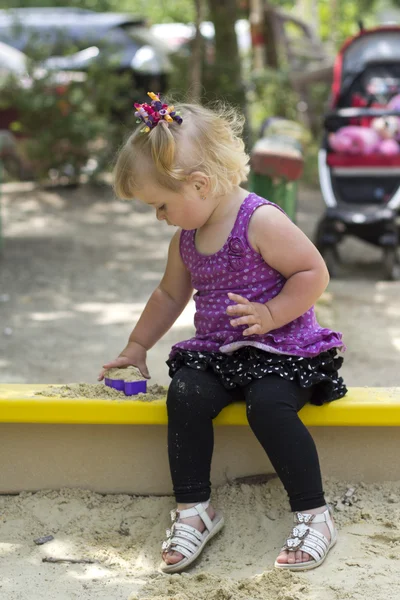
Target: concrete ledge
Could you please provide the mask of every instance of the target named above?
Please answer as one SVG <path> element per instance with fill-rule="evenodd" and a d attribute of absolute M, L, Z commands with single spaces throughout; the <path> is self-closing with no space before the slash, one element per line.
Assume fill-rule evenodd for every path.
<path fill-rule="evenodd" d="M 165 401 L 149 403 L 129 400 L 121 401 L 86 399 L 69 400 L 34 396 L 36 390 L 43 389 L 44 385 L 0 385 L 0 435 L 3 460 L 0 472 L 0 495 L 66 487 L 80 487 L 103 493 L 127 493 L 139 495 L 157 495 L 172 494 L 168 463 L 166 415 Z M 400 389 L 374 389 L 360 388 L 351 390 L 346 398 L 321 407 L 307 406 L 301 411 L 301 417 L 310 430 L 316 444 L 324 477 L 330 476 L 347 481 L 379 482 L 400 480 L 400 463 L 397 459 L 400 449 Z M 244 403 L 228 406 L 215 421 L 219 427 L 215 427 L 215 448 L 212 465 L 211 478 L 213 486 L 219 486 L 238 477 L 263 473 L 274 473 L 273 468 L 250 428 L 247 424 Z"/>
<path fill-rule="evenodd" d="M 75 399 L 35 396 L 35 392 L 43 389 L 46 385 L 4 384 L 0 386 L 0 422 L 7 423 L 95 424 L 158 425 L 167 425 L 165 400 L 146 402 L 135 400 L 125 400 Z M 400 426 L 400 388 L 352 388 L 346 397 L 323 406 L 306 405 L 299 414 L 306 426 Z M 235 426 L 248 426 L 244 403 L 234 403 L 223 410 L 214 421 L 216 425 Z"/>
<path fill-rule="evenodd" d="M 166 426 L 134 425 L 84 425 L 0 423 L 0 435 L 3 460 L 0 472 L 0 494 L 8 494 L 66 487 L 89 489 L 102 493 L 128 493 L 138 495 L 168 495 L 172 493 L 168 462 Z M 323 477 L 329 476 L 354 483 L 359 482 L 400 481 L 400 463 L 397 458 L 400 451 L 400 427 L 316 427 L 309 428 L 318 449 Z M 272 466 L 249 426 L 215 427 L 215 443 L 210 480 L 215 487 L 242 476 L 275 473 Z"/>

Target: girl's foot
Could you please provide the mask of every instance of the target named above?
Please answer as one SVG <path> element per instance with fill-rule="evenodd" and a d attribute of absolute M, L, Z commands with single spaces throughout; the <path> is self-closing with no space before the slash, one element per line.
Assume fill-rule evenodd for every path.
<path fill-rule="evenodd" d="M 311 561 L 315 561 L 315 559 L 309 554 L 300 550 L 292 551 L 285 550 L 283 549 L 277 558 L 276 563 L 279 565 L 289 565 L 303 563 Z M 315 522 L 311 520 L 308 522 L 303 521 L 310 529 L 314 529 L 324 536 L 330 545 L 332 538 L 331 532 L 328 526 L 327 522 Z M 296 513 L 294 514 L 309 515 L 320 515 L 329 509 L 326 505 L 318 508 L 307 510 L 300 513 Z M 330 514 L 331 523 L 334 527 L 334 523 Z M 326 557 L 327 551 L 325 555 Z"/>
<path fill-rule="evenodd" d="M 205 525 L 202 519 L 198 516 L 192 516 L 194 517 L 182 518 L 177 517 L 177 522 L 189 525 L 195 528 L 202 534 L 205 530 Z M 182 554 L 176 551 L 171 550 L 163 552 L 162 557 L 165 563 L 170 565 L 175 564 L 179 562 L 184 558 Z M 191 504 L 178 504 L 177 509 L 179 511 L 185 510 L 196 506 L 196 502 Z M 206 512 L 212 521 L 216 515 L 215 511 L 210 504 L 206 510 Z"/>

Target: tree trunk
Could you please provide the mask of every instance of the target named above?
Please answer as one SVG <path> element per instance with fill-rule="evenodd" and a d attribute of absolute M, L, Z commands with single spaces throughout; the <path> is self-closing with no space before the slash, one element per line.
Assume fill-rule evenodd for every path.
<path fill-rule="evenodd" d="M 208 99 L 225 101 L 234 106 L 247 117 L 246 94 L 242 75 L 241 62 L 235 26 L 237 19 L 238 12 L 236 0 L 207 0 L 210 18 L 214 24 L 215 32 L 215 55 L 213 64 L 209 65 L 204 75 L 204 81 L 206 85 Z M 248 118 L 246 119 L 243 136 L 247 151 L 252 143 Z"/>
<path fill-rule="evenodd" d="M 273 8 L 267 3 L 265 3 L 264 8 L 264 15 L 263 13 L 264 21 L 263 26 L 264 30 L 265 50 L 266 61 L 269 68 L 276 70 L 279 68 L 279 56 L 277 34 L 275 26 L 275 13 Z"/>
<path fill-rule="evenodd" d="M 197 103 L 201 101 L 202 87 L 202 60 L 203 38 L 200 30 L 200 26 L 203 19 L 204 10 L 203 0 L 194 0 L 196 13 L 196 22 L 195 20 L 196 31 L 191 60 L 190 87 L 190 101 Z"/>
<path fill-rule="evenodd" d="M 237 9 L 236 0 L 208 0 L 209 13 L 215 29 L 215 57 L 214 64 L 208 67 L 210 77 L 209 96 L 213 99 L 222 99 L 232 104 L 238 106 L 243 112 L 245 109 L 245 92 L 242 78 L 240 57 L 237 38 L 235 29 L 235 25 L 237 18 Z"/>

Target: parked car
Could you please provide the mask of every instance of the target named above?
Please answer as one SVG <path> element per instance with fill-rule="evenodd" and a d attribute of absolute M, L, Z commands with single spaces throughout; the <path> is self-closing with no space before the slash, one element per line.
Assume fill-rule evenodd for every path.
<path fill-rule="evenodd" d="M 0 83 L 6 77 L 8 76 L 10 72 L 23 76 L 26 74 L 26 58 L 23 53 L 8 45 L 0 42 Z"/>
<path fill-rule="evenodd" d="M 121 73 L 127 72 L 131 75 L 135 92 L 141 93 L 153 89 L 161 92 L 167 88 L 167 79 L 172 67 L 165 45 L 153 34 L 143 18 L 128 14 L 108 12 L 102 13 L 76 8 L 22 8 L 0 12 L 0 40 L 18 49 L 29 53 L 32 44 L 39 44 L 46 48 L 49 59 L 47 63 L 48 68 L 75 71 L 87 70 L 93 63 L 97 62 L 114 72 Z M 75 53 L 71 55 L 71 46 L 75 49 Z"/>

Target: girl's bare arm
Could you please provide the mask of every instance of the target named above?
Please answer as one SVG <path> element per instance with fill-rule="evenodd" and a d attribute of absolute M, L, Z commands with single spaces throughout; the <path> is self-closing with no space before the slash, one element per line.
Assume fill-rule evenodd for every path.
<path fill-rule="evenodd" d="M 99 382 L 104 378 L 107 370 L 113 368 L 124 368 L 132 365 L 137 367 L 145 378 L 150 378 L 146 362 L 147 351 L 169 330 L 188 302 L 192 292 L 191 278 L 181 259 L 179 248 L 180 230 L 173 237 L 170 244 L 166 269 L 162 281 L 150 297 L 138 322 L 131 334 L 127 345 L 118 357 L 104 365 L 98 377 Z"/>
<path fill-rule="evenodd" d="M 266 205 L 256 210 L 250 222 L 249 235 L 249 241 L 269 265 L 283 275 L 287 281 L 279 294 L 265 305 L 269 310 L 273 324 L 273 329 L 281 327 L 297 318 L 309 310 L 315 303 L 329 284 L 329 274 L 323 258 L 307 236 L 280 211 L 275 207 Z"/>
<path fill-rule="evenodd" d="M 174 234 L 170 244 L 167 264 L 164 275 L 159 285 L 152 294 L 146 305 L 138 322 L 130 335 L 129 342 L 136 342 L 148 350 L 170 329 L 189 301 L 193 291 L 190 274 L 182 260 L 179 248 L 180 230 Z"/>

